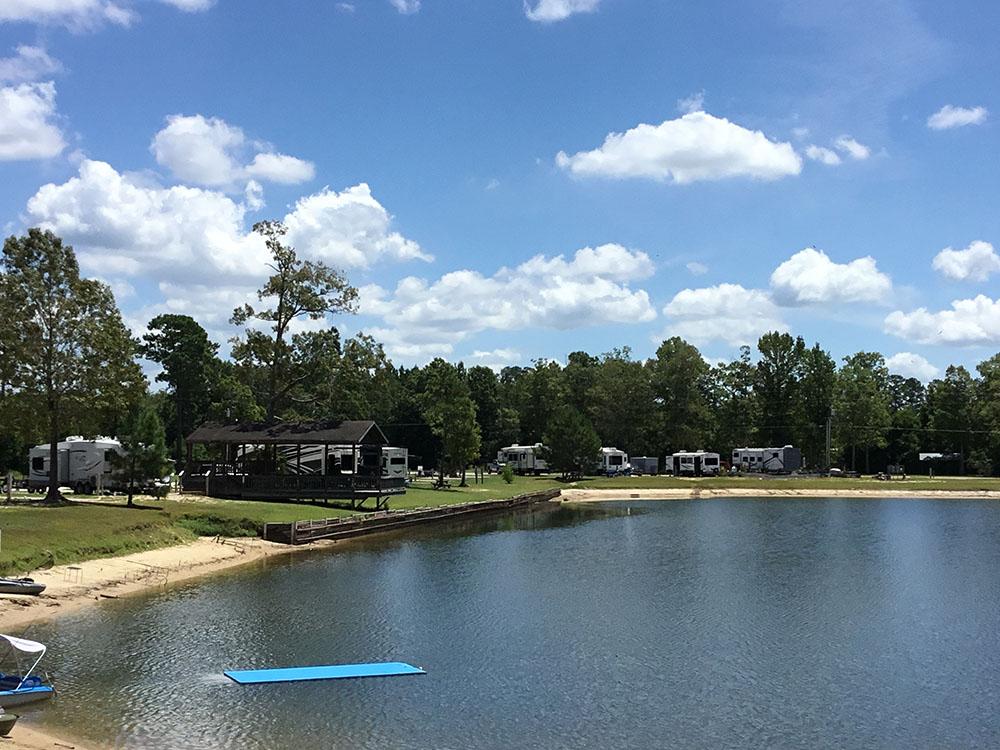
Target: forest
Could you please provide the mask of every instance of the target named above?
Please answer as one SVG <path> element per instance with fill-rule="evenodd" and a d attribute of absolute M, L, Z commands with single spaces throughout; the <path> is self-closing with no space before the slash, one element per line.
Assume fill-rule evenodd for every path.
<path fill-rule="evenodd" d="M 394 444 L 409 448 L 412 464 L 454 473 L 492 460 L 503 445 L 543 442 L 571 453 L 574 447 L 615 446 L 635 455 L 661 456 L 680 450 L 714 450 L 726 457 L 734 447 L 797 445 L 808 467 L 826 469 L 826 431 L 830 423 L 832 465 L 869 474 L 896 463 L 918 472 L 917 453 L 931 451 L 956 454 L 957 472 L 990 476 L 1000 471 L 1000 353 L 978 364 L 974 373 L 960 365 L 948 366 L 943 377 L 927 383 L 890 373 L 882 353 L 862 350 L 836 361 L 820 344 L 775 331 L 761 336 L 755 348 L 743 347 L 732 361 L 712 364 L 691 344 L 677 337 L 664 340 L 649 359 L 636 358 L 627 346 L 604 353 L 568 352 L 564 362 L 549 358 L 499 370 L 436 359 L 420 367 L 395 366 L 377 340 L 363 333 L 346 339 L 335 326 L 301 326 L 302 320 L 330 321 L 354 313 L 358 294 L 340 271 L 301 258 L 283 241 L 284 227 L 275 221 L 254 226 L 271 252 L 270 276 L 258 292 L 259 305 L 234 309 L 231 322 L 238 333 L 222 348 L 196 319 L 182 314 L 157 314 L 137 336 L 126 325 L 108 285 L 82 277 L 73 250 L 50 232 L 36 228 L 4 242 L 0 278 L 0 471 L 26 471 L 28 446 L 71 435 L 127 435 L 158 415 L 166 445 L 179 467 L 185 456 L 184 437 L 204 421 L 374 419 Z M 153 364 L 153 383 L 143 375 L 142 359 Z"/>

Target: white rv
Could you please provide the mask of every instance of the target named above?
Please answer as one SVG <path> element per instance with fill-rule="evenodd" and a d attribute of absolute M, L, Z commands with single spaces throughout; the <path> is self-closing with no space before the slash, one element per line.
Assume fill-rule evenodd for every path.
<path fill-rule="evenodd" d="M 386 478 L 399 478 L 406 479 L 408 476 L 408 451 L 406 448 L 394 447 L 382 447 L 382 476 Z"/>
<path fill-rule="evenodd" d="M 631 473 L 632 468 L 627 453 L 614 447 L 602 447 L 597 463 L 599 473 L 608 476 L 614 476 Z"/>
<path fill-rule="evenodd" d="M 498 450 L 497 462 L 499 466 L 510 465 L 516 474 L 541 474 L 549 471 L 548 463 L 538 455 L 545 448 L 541 442 L 530 446 L 516 444 Z"/>
<path fill-rule="evenodd" d="M 291 474 L 322 475 L 339 473 L 344 474 L 352 474 L 371 465 L 370 461 L 379 459 L 361 446 L 340 445 L 302 444 L 304 445 L 283 445 L 278 447 L 278 456 L 284 471 Z M 391 447 L 381 447 L 381 477 L 407 478 L 408 469 L 408 452 L 407 448 Z M 238 455 L 253 460 L 252 455 L 259 450 L 259 446 L 248 445 L 238 447 Z"/>
<path fill-rule="evenodd" d="M 720 472 L 720 454 L 700 450 L 695 452 L 681 451 L 673 454 L 673 473 L 677 476 L 717 476 Z"/>
<path fill-rule="evenodd" d="M 87 494 L 95 491 L 125 489 L 125 482 L 116 474 L 113 455 L 125 456 L 125 452 L 117 439 L 104 437 L 88 440 L 80 436 L 70 436 L 57 444 L 58 458 L 58 485 L 71 487 L 76 493 Z M 29 452 L 29 489 L 36 490 L 46 488 L 49 484 L 50 444 L 34 446 Z"/>
<path fill-rule="evenodd" d="M 802 466 L 801 450 L 790 445 L 781 447 L 761 448 L 738 448 L 733 450 L 732 465 L 744 471 L 756 472 L 785 473 L 799 470 Z"/>

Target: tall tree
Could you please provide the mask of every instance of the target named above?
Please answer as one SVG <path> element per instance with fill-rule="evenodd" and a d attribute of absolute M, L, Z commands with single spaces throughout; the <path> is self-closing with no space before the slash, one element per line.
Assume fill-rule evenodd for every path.
<path fill-rule="evenodd" d="M 234 342 L 233 355 L 246 369 L 261 368 L 264 372 L 263 383 L 258 384 L 268 420 L 272 420 L 284 406 L 287 395 L 309 377 L 308 372 L 296 367 L 296 354 L 301 352 L 302 339 L 290 340 L 289 326 L 300 317 L 318 321 L 330 313 L 352 312 L 356 309 L 357 291 L 340 272 L 320 262 L 303 261 L 298 258 L 294 248 L 282 242 L 288 230 L 279 221 L 263 221 L 254 225 L 253 231 L 263 236 L 272 260 L 268 265 L 274 273 L 256 295 L 261 303 L 267 301 L 269 306 L 256 309 L 248 304 L 235 309 L 231 321 L 235 325 L 246 327 L 245 339 Z M 254 320 L 269 323 L 269 332 L 258 330 L 247 325 Z"/>
<path fill-rule="evenodd" d="M 524 371 L 521 377 L 520 388 L 520 401 L 516 405 L 520 415 L 521 441 L 530 444 L 541 441 L 548 427 L 549 422 L 558 407 L 564 400 L 564 394 L 561 368 L 558 363 L 550 360 L 540 359 L 534 362 L 533 368 Z"/>
<path fill-rule="evenodd" d="M 757 375 L 755 389 L 760 410 L 760 431 L 763 442 L 770 446 L 780 446 L 790 443 L 794 434 L 793 411 L 797 395 L 798 374 L 805 348 L 802 338 L 795 339 L 787 333 L 768 332 L 759 339 L 758 348 L 761 356 L 757 364 Z"/>
<path fill-rule="evenodd" d="M 657 455 L 669 454 L 682 449 L 695 450 L 702 447 L 707 436 L 709 424 L 709 411 L 706 395 L 708 384 L 709 367 L 696 347 L 678 337 L 671 337 L 658 347 L 655 358 L 647 363 L 654 402 L 657 406 Z"/>
<path fill-rule="evenodd" d="M 593 469 L 600 453 L 601 441 L 589 420 L 582 414 L 571 406 L 563 406 L 554 414 L 544 438 L 546 449 L 543 457 L 552 468 L 562 473 L 564 478 L 570 475 L 581 475 Z"/>
<path fill-rule="evenodd" d="M 493 458 L 501 447 L 501 410 L 499 396 L 499 383 L 497 375 L 492 369 L 482 366 L 472 366 L 467 372 L 467 379 L 471 397 L 476 407 L 477 420 L 481 431 L 481 443 L 479 461 L 485 463 Z"/>
<path fill-rule="evenodd" d="M 944 378 L 931 381 L 928 385 L 926 397 L 927 424 L 931 439 L 939 450 L 958 453 L 960 457 L 960 473 L 964 473 L 967 452 L 972 445 L 972 441 L 976 409 L 975 397 L 976 389 L 973 379 L 965 367 L 952 365 L 947 368 Z"/>
<path fill-rule="evenodd" d="M 184 454 L 184 439 L 204 417 L 209 407 L 210 380 L 217 355 L 218 345 L 210 341 L 204 328 L 188 315 L 164 314 L 154 317 L 149 323 L 140 350 L 143 357 L 160 365 L 162 370 L 156 377 L 156 381 L 165 383 L 168 387 L 173 409 L 174 422 L 173 429 L 174 456 L 179 462 Z"/>
<path fill-rule="evenodd" d="M 74 251 L 51 232 L 33 228 L 24 237 L 8 237 L 3 246 L 3 270 L 7 275 L 8 293 L 16 311 L 12 324 L 17 332 L 15 346 L 20 380 L 26 397 L 40 414 L 45 415 L 50 446 L 48 502 L 59 502 L 58 442 L 65 422 L 88 409 L 92 411 L 94 402 L 120 408 L 137 382 L 142 382 L 141 372 L 134 361 L 135 347 L 107 285 L 94 280 L 81 279 Z"/>
<path fill-rule="evenodd" d="M 747 346 L 741 346 L 739 358 L 713 368 L 710 374 L 712 385 L 711 389 L 715 415 L 712 444 L 718 451 L 727 451 L 735 447 L 748 446 L 755 442 L 758 411 L 754 388 L 756 370 L 751 361 L 751 349 Z"/>
<path fill-rule="evenodd" d="M 825 466 L 826 422 L 831 418 L 836 380 L 836 362 L 817 343 L 810 349 L 802 350 L 799 365 L 799 375 L 796 391 L 797 396 L 793 405 L 792 416 L 795 427 L 795 438 L 802 451 L 807 466 Z"/>
<path fill-rule="evenodd" d="M 466 483 L 466 466 L 477 457 L 480 447 L 480 433 L 476 418 L 476 409 L 463 374 L 457 367 L 437 357 L 425 369 L 425 389 L 422 397 L 423 415 L 433 433 L 440 440 L 441 454 L 439 462 L 439 479 L 443 484 L 445 472 L 461 471 L 463 487 Z"/>
<path fill-rule="evenodd" d="M 604 445 L 615 446 L 637 455 L 645 453 L 650 446 L 655 432 L 653 395 L 648 371 L 641 362 L 633 361 L 628 347 L 605 354 L 598 365 L 587 399 L 589 406 L 587 411 Z"/>
<path fill-rule="evenodd" d="M 586 413 L 590 405 L 590 392 L 596 380 L 601 360 L 583 351 L 575 351 L 568 355 L 567 364 L 563 369 L 563 380 L 565 389 L 566 403 L 581 413 Z"/>
<path fill-rule="evenodd" d="M 1000 470 L 1000 354 L 996 354 L 976 366 L 980 377 L 977 382 L 976 414 L 977 422 L 987 432 L 983 438 L 983 448 L 984 456 L 989 465 L 990 473 L 995 474 Z"/>
<path fill-rule="evenodd" d="M 865 453 L 865 471 L 870 472 L 870 448 L 884 448 L 887 444 L 887 434 L 890 424 L 888 383 L 889 375 L 883 355 L 871 352 L 859 352 L 845 358 L 837 377 L 834 420 L 841 445 L 850 448 L 852 471 L 857 469 L 856 456 L 857 448 L 862 447 Z"/>
<path fill-rule="evenodd" d="M 886 450 L 891 463 L 904 465 L 916 459 L 921 445 L 922 419 L 926 395 L 926 388 L 917 378 L 906 378 L 892 373 L 888 379 L 890 418 L 890 430 L 888 436 Z"/>

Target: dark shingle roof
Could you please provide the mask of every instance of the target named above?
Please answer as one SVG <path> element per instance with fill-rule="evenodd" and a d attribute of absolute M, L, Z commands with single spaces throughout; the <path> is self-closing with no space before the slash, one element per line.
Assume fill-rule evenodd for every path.
<path fill-rule="evenodd" d="M 187 438 L 188 443 L 263 444 L 364 444 L 387 445 L 389 441 L 372 420 L 350 421 L 329 420 L 313 422 L 245 422 L 229 424 L 208 422 L 195 429 Z"/>

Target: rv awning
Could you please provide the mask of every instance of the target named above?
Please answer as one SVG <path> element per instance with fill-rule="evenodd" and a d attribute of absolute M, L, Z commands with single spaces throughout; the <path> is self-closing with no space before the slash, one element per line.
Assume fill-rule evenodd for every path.
<path fill-rule="evenodd" d="M 40 643 L 29 640 L 7 635 L 0 634 L 0 639 L 4 640 L 15 649 L 27 653 L 44 653 L 46 650 L 46 646 Z"/>
<path fill-rule="evenodd" d="M 194 430 L 186 439 L 188 443 L 254 444 L 258 445 L 269 444 L 287 445 L 292 444 L 363 444 L 388 445 L 388 440 L 373 420 L 356 421 L 280 422 L 251 422 L 227 424 L 219 423 L 206 423 Z"/>

